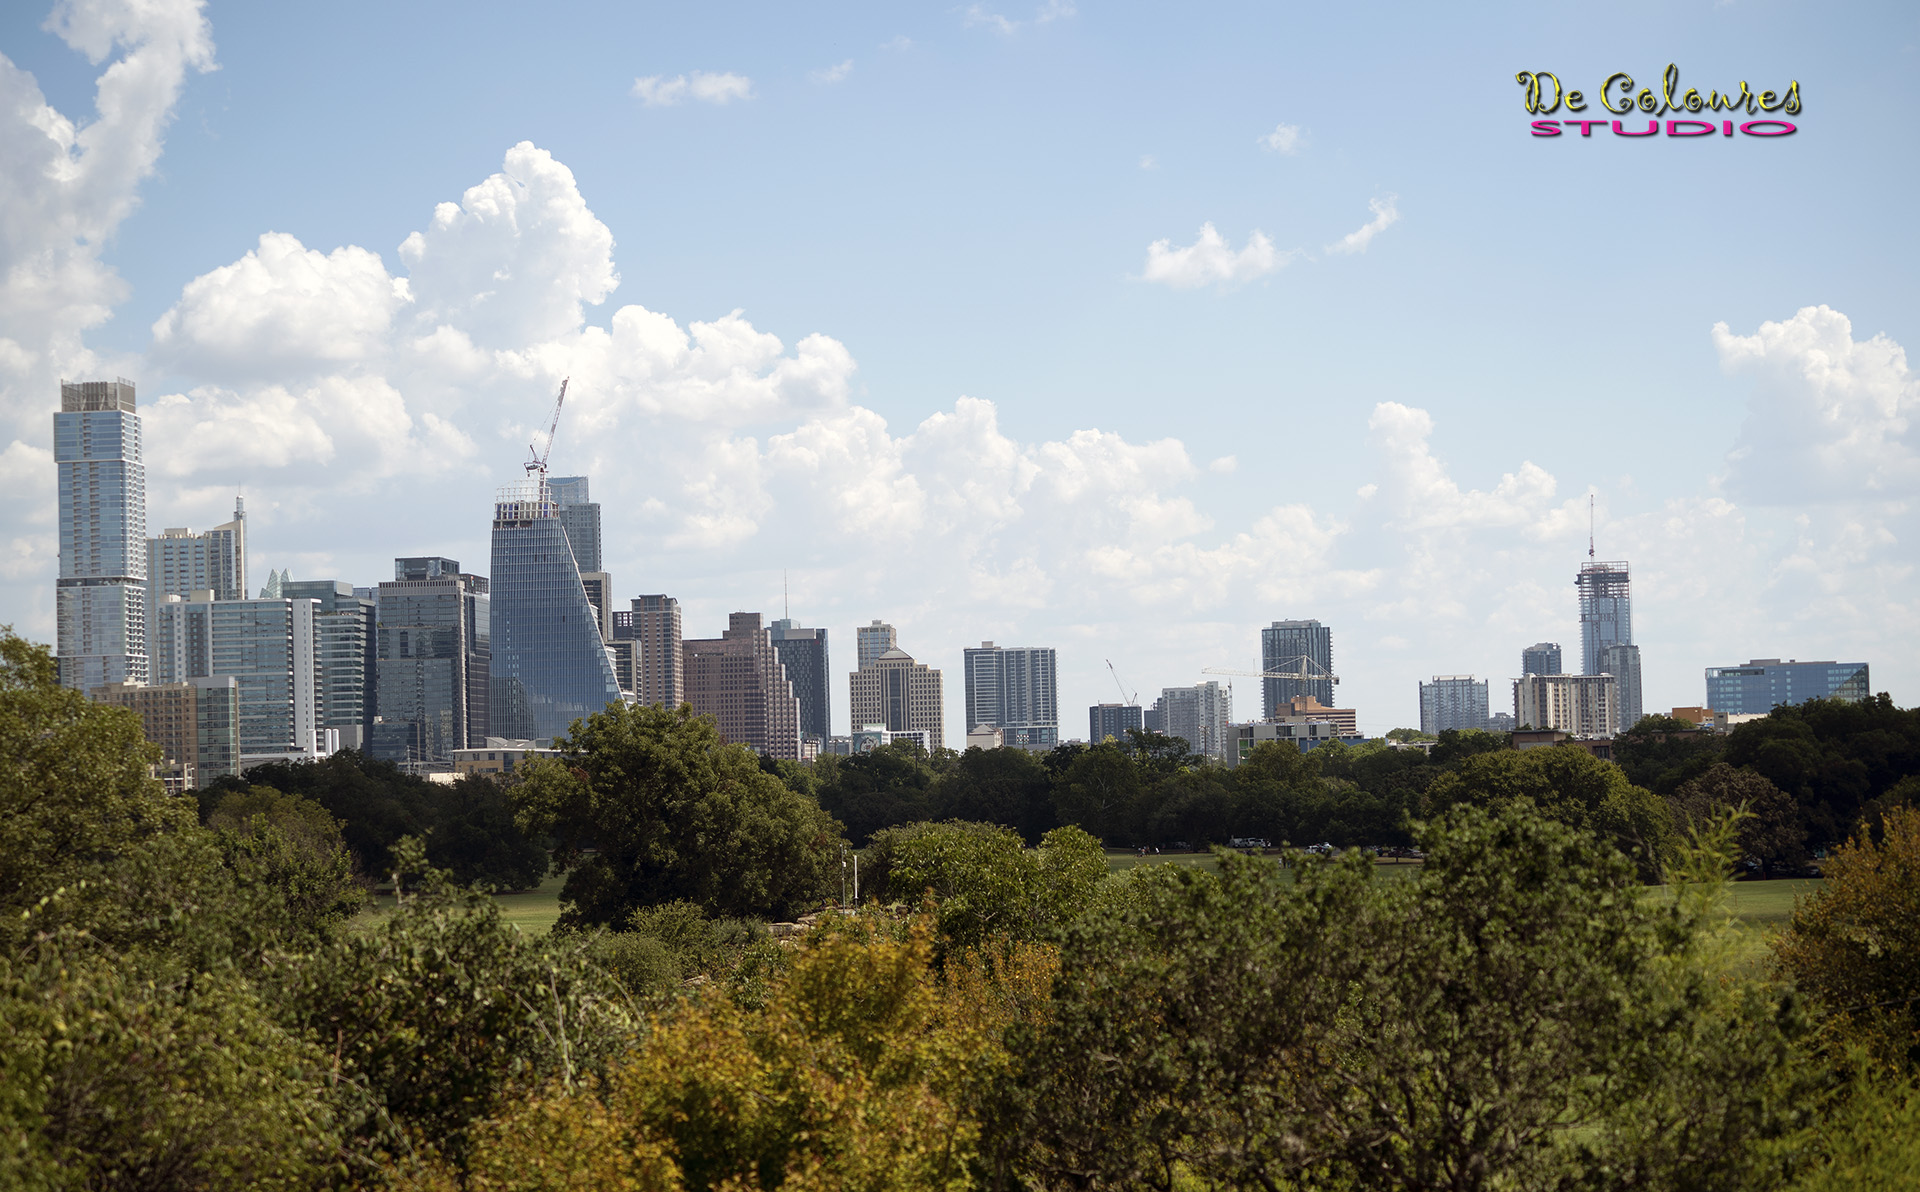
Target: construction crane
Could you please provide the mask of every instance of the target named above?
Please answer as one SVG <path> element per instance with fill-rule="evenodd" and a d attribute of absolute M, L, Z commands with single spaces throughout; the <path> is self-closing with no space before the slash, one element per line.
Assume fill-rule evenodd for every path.
<path fill-rule="evenodd" d="M 1327 681 L 1333 684 L 1340 683 L 1339 676 L 1325 669 L 1309 657 L 1303 655 L 1290 660 L 1296 664 L 1293 670 L 1248 671 L 1229 668 L 1213 667 L 1202 668 L 1202 673 L 1209 674 L 1267 679 L 1287 679 L 1299 681 Z"/>
<path fill-rule="evenodd" d="M 563 378 L 549 428 L 545 450 L 535 453 L 533 446 L 529 444 L 530 458 L 524 465 L 525 470 L 529 476 L 537 473 L 543 490 L 547 474 L 548 461 L 557 431 L 557 426 L 570 378 Z"/>
<path fill-rule="evenodd" d="M 1124 685 L 1117 676 L 1117 671 L 1109 659 L 1106 663 L 1119 691 L 1122 696 L 1123 705 L 1130 706 L 1137 704 L 1137 692 L 1129 696 Z"/>

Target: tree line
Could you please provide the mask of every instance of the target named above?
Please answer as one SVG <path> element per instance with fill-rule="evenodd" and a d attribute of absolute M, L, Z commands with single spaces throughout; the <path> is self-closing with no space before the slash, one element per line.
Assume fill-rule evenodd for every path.
<path fill-rule="evenodd" d="M 1075 816 L 929 818 L 961 805 L 937 803 L 866 832 L 862 908 L 833 910 L 849 830 L 825 789 L 861 758 L 806 769 L 764 762 L 685 709 L 613 708 L 576 724 L 559 756 L 488 792 L 424 791 L 361 759 L 291 772 L 182 800 L 152 782 L 138 718 L 59 688 L 48 652 L 2 633 L 0 651 L 0 1186 L 29 1188 L 844 1189 L 1823 1189 L 1906 1186 L 1920 1165 L 1920 813 L 1888 796 L 1917 771 L 1878 730 L 1887 783 L 1863 760 L 1859 819 L 1826 857 L 1827 882 L 1757 966 L 1728 915 L 1729 877 L 1752 850 L 1753 811 L 1694 791 L 1740 754 L 1661 761 L 1677 773 L 1664 793 L 1572 748 L 1517 752 L 1455 738 L 1428 755 L 1276 753 L 1224 772 L 1152 737 L 1066 756 L 1083 789 Z M 1109 871 L 1093 812 L 1125 818 L 1214 790 L 1234 816 L 1287 792 L 1344 789 L 1409 799 L 1398 828 L 1426 859 L 1388 879 L 1357 852 Z M 560 928 L 523 935 L 450 866 L 477 873 L 521 846 L 434 850 L 434 840 L 504 837 L 505 825 L 565 879 Z M 896 753 L 928 773 L 917 799 L 982 788 L 1017 759 Z M 1789 756 L 1856 749 L 1821 721 Z M 1859 773 L 1822 762 L 1820 783 Z"/>

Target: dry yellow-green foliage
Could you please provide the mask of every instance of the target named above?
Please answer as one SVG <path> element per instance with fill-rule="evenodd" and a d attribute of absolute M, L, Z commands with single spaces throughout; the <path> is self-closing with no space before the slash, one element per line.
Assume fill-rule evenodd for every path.
<path fill-rule="evenodd" d="M 812 933 L 761 1009 L 746 1009 L 717 994 L 688 1003 L 657 1025 L 645 1042 L 598 1083 L 573 1094 L 554 1089 L 479 1127 L 464 1186 L 477 1192 L 528 1192 L 586 1188 L 652 1192 L 773 1188 L 898 1191 L 966 1187 L 981 1137 L 969 1094 L 1005 1071 L 1010 1061 L 1000 1041 L 1008 1024 L 1042 1018 L 1058 962 L 1054 949 L 1033 944 L 951 956 L 936 970 L 931 916 L 899 923 L 871 914 L 824 925 Z M 427 1192 L 462 1187 L 458 1174 L 441 1167 L 395 1177 L 401 1186 Z"/>

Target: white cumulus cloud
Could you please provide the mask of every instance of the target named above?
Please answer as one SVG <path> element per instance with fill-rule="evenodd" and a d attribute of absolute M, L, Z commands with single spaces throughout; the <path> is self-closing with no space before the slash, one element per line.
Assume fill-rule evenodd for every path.
<path fill-rule="evenodd" d="M 850 58 L 835 65 L 810 72 L 809 79 L 818 84 L 829 85 L 843 81 L 852 71 L 854 63 Z"/>
<path fill-rule="evenodd" d="M 719 105 L 752 98 L 752 83 L 748 77 L 730 72 L 693 71 L 688 75 L 637 77 L 632 85 L 631 94 L 647 106 L 674 106 L 688 99 Z"/>
<path fill-rule="evenodd" d="M 1365 252 L 1374 237 L 1399 220 L 1396 197 L 1391 195 L 1383 199 L 1377 198 L 1369 201 L 1369 207 L 1375 218 L 1326 248 L 1329 253 L 1346 254 Z"/>
<path fill-rule="evenodd" d="M 1293 155 L 1304 145 L 1304 131 L 1300 126 L 1283 123 L 1278 123 L 1274 130 L 1257 138 L 1257 142 L 1268 150 L 1286 155 Z"/>
<path fill-rule="evenodd" d="M 1789 319 L 1763 323 L 1753 335 L 1736 335 L 1724 321 L 1712 327 L 1712 340 L 1726 372 L 1755 377 L 1755 395 L 1730 458 L 1730 490 L 1745 500 L 1769 505 L 1818 500 L 1906 498 L 1920 493 L 1920 379 L 1909 369 L 1904 348 L 1883 334 L 1856 341 L 1850 319 L 1822 304 L 1802 308 Z"/>
<path fill-rule="evenodd" d="M 1212 284 L 1234 284 L 1248 281 L 1274 272 L 1286 263 L 1287 255 L 1277 251 L 1269 238 L 1258 230 L 1253 232 L 1244 248 L 1235 251 L 1210 222 L 1203 224 L 1196 243 L 1175 249 L 1170 239 L 1162 239 L 1149 244 L 1143 279 L 1179 288 L 1191 288 Z"/>

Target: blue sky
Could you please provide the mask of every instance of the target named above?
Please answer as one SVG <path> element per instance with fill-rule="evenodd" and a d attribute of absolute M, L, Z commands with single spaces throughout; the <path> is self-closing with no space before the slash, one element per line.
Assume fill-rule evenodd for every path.
<path fill-rule="evenodd" d="M 915 656 L 948 670 L 949 737 L 959 732 L 958 650 L 980 639 L 1060 646 L 1064 727 L 1113 691 L 1104 660 L 1146 693 L 1257 660 L 1257 627 L 1279 617 L 1331 623 L 1342 696 L 1375 731 L 1416 720 L 1415 681 L 1440 672 L 1509 678 L 1526 643 L 1576 638 L 1571 577 L 1585 553 L 1587 493 L 1597 498 L 1601 555 L 1633 562 L 1649 709 L 1700 701 L 1701 667 L 1765 656 L 1865 659 L 1901 703 L 1915 702 L 1920 391 L 1901 348 L 1920 339 L 1912 201 L 1919 144 L 1903 100 L 1920 73 L 1910 6 L 1750 4 L 1431 6 L 857 6 L 141 5 L 100 2 L 0 14 L 0 151 L 23 166 L 0 190 L 0 340 L 0 490 L 9 500 L 0 619 L 49 637 L 54 559 L 48 430 L 57 377 L 124 371 L 150 405 L 151 525 L 212 524 L 243 484 L 254 511 L 254 568 L 374 582 L 397 553 L 444 552 L 483 566 L 489 496 L 511 476 L 561 374 L 576 378 L 554 466 L 593 475 L 618 590 L 678 594 L 692 635 L 717 632 L 730 608 L 775 609 L 785 568 L 802 622 L 827 624 L 848 661 L 854 624 L 885 617 Z M 1531 138 L 1515 71 L 1549 70 L 1593 99 L 1614 70 L 1654 86 L 1670 61 L 1688 87 L 1802 88 L 1798 134 L 1774 139 Z M 49 141 L 39 102 L 100 137 L 81 154 Z M 1208 224 L 1224 248 L 1188 256 Z M 129 85 L 138 110 L 95 96 Z M 1362 252 L 1334 248 L 1371 223 Z"/>

